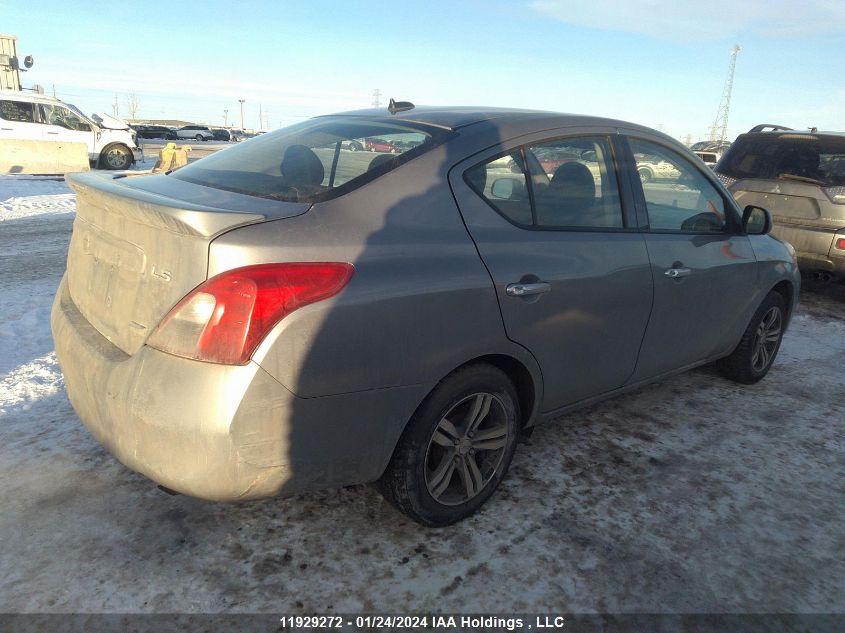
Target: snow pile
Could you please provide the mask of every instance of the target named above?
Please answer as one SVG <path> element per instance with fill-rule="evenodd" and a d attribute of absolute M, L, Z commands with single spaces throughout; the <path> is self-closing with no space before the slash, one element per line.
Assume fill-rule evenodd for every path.
<path fill-rule="evenodd" d="M 54 353 L 52 352 L 42 357 L 37 358 L 18 367 L 0 378 L 0 415 L 4 415 L 13 407 L 19 407 L 25 411 L 30 410 L 31 404 L 57 393 L 63 389 L 63 379 Z"/>
<path fill-rule="evenodd" d="M 60 193 L 62 194 L 13 197 L 0 201 L 0 222 L 10 220 L 46 214 L 67 213 L 75 212 L 75 194 L 71 193 Z M 66 188 L 64 183 L 59 184 Z"/>
<path fill-rule="evenodd" d="M 64 181 L 59 179 L 30 176 L 16 176 L 0 175 L 0 222 L 47 214 L 61 214 L 75 212 L 75 196 Z"/>

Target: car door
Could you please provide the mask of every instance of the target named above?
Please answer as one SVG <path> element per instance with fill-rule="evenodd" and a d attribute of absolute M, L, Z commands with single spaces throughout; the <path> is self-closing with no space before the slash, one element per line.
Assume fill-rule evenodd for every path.
<path fill-rule="evenodd" d="M 0 139 L 29 140 L 42 140 L 42 127 L 36 118 L 34 104 L 29 102 L 7 99 L 0 99 Z"/>
<path fill-rule="evenodd" d="M 76 142 L 85 144 L 88 149 L 89 158 L 95 155 L 95 136 L 89 123 L 67 108 L 57 104 L 38 104 L 43 124 L 43 138 L 48 141 L 67 142 Z"/>
<path fill-rule="evenodd" d="M 544 394 L 541 411 L 548 412 L 622 386 L 634 371 L 639 347 L 647 323 L 652 301 L 652 279 L 643 236 L 638 232 L 633 214 L 624 213 L 631 206 L 629 189 L 617 179 L 615 152 L 610 130 L 588 129 L 556 138 L 551 133 L 501 145 L 462 162 L 450 171 L 450 182 L 463 218 L 495 285 L 507 337 L 527 348 L 536 358 L 543 372 Z M 577 155 L 548 174 L 537 157 L 550 153 Z"/>
<path fill-rule="evenodd" d="M 647 379 L 688 366 L 727 352 L 735 342 L 735 333 L 744 329 L 755 293 L 756 260 L 748 238 L 741 231 L 738 211 L 731 199 L 707 168 L 691 157 L 685 156 L 658 137 L 637 133 L 627 138 L 629 149 L 624 152 L 628 163 L 628 177 L 632 181 L 643 235 L 647 246 L 654 283 L 654 304 L 633 381 Z M 648 156 L 664 167 L 647 177 L 637 175 L 636 156 Z"/>

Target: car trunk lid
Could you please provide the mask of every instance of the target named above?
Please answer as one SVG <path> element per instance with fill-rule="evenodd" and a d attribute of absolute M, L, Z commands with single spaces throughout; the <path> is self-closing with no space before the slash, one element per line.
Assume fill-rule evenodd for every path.
<path fill-rule="evenodd" d="M 130 356 L 138 351 L 159 322 L 178 301 L 207 277 L 209 243 L 220 234 L 236 227 L 305 213 L 310 205 L 262 200 L 179 181 L 168 176 L 126 177 L 90 173 L 69 175 L 67 181 L 77 194 L 77 212 L 68 254 L 67 279 L 71 298 L 82 314 L 106 338 Z"/>

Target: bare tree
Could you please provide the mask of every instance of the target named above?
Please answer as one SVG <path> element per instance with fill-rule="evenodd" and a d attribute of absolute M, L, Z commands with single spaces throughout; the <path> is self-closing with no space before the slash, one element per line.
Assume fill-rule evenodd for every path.
<path fill-rule="evenodd" d="M 136 94 L 133 92 L 127 95 L 125 102 L 129 120 L 135 120 L 140 109 L 140 103 L 138 98 Z"/>

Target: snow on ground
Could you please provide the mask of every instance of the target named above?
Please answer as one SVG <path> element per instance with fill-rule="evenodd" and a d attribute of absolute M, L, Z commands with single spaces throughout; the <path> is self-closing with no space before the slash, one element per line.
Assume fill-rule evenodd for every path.
<path fill-rule="evenodd" d="M 73 214 L 61 182 L 1 178 L 0 213 L 19 213 L 0 222 L 0 564 L 0 612 L 213 612 L 334 613 L 355 611 L 562 612 L 842 612 L 845 608 L 845 336 L 845 286 L 806 290 L 775 367 L 764 381 L 754 386 L 736 386 L 706 367 L 569 415 L 540 428 L 519 449 L 507 480 L 482 512 L 457 526 L 439 530 L 423 529 L 395 511 L 368 485 L 284 499 L 222 505 L 161 493 L 149 480 L 124 468 L 88 435 L 69 406 L 52 350 L 48 321 L 51 299 L 62 273 Z"/>

